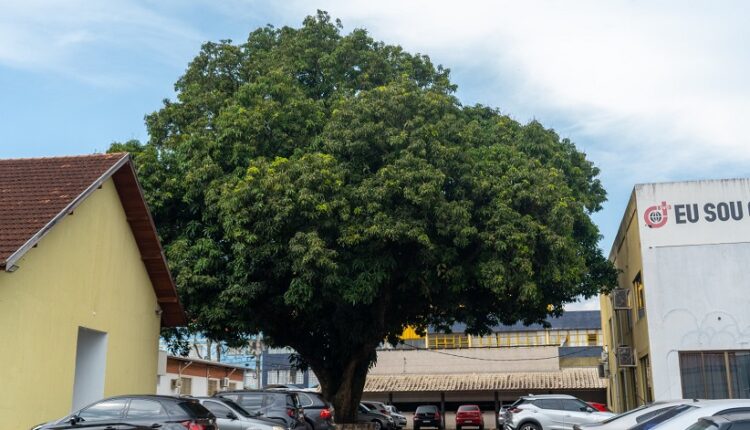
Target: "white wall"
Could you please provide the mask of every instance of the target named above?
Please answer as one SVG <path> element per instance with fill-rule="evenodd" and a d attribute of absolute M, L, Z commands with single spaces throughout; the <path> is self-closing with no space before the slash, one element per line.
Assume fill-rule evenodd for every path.
<path fill-rule="evenodd" d="M 178 391 L 171 388 L 171 380 L 180 378 L 176 373 L 167 373 L 167 374 L 159 376 L 157 382 L 157 394 L 162 395 L 179 395 Z M 186 375 L 181 377 L 191 379 L 191 391 L 190 395 L 195 396 L 208 396 L 208 379 L 205 377 Z M 231 380 L 230 383 L 237 384 L 235 389 L 244 389 L 244 384 L 240 381 Z M 212 378 L 220 381 L 221 378 Z M 188 394 L 184 392 L 181 394 Z"/>
<path fill-rule="evenodd" d="M 656 400 L 682 398 L 678 351 L 707 350 L 750 349 L 750 277 L 747 270 L 750 259 L 750 179 L 738 180 L 704 181 L 645 185 L 636 187 L 637 211 L 643 260 L 643 278 L 648 326 L 654 395 Z M 662 226 L 649 228 L 644 217 L 649 207 L 667 202 L 667 222 Z M 741 219 L 712 219 L 718 205 L 734 202 L 735 209 L 741 208 Z M 694 223 L 687 220 L 684 207 L 698 208 Z"/>
<path fill-rule="evenodd" d="M 526 372 L 539 371 L 559 371 L 558 347 L 554 346 L 535 346 L 533 347 L 477 348 L 451 349 L 447 350 L 384 350 L 378 351 L 376 366 L 370 370 L 369 374 L 430 374 L 508 372 L 522 371 Z M 468 359 L 462 357 L 472 357 L 478 359 Z M 504 361 L 485 361 L 487 360 L 506 360 Z"/>

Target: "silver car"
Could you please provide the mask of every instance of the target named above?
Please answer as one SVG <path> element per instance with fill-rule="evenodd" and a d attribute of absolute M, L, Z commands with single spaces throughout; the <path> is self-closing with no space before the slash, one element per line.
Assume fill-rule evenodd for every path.
<path fill-rule="evenodd" d="M 687 409 L 683 406 L 699 402 L 701 400 L 693 399 L 688 400 L 682 399 L 668 401 L 659 401 L 644 405 L 626 412 L 616 415 L 599 423 L 585 424 L 580 424 L 574 425 L 574 430 L 615 430 L 628 429 L 639 424 L 650 420 L 659 415 L 668 413 L 677 414 Z M 669 419 L 669 415 L 664 415 L 663 419 Z"/>
<path fill-rule="evenodd" d="M 598 411 L 576 397 L 568 395 L 531 395 L 519 398 L 507 411 L 505 419 L 505 428 L 512 430 L 572 430 L 574 425 L 601 422 L 615 415 L 611 413 Z"/>
<path fill-rule="evenodd" d="M 750 399 L 735 399 L 733 400 L 702 400 L 698 402 L 688 403 L 681 407 L 681 412 L 672 416 L 665 420 L 670 413 L 661 414 L 651 419 L 630 428 L 634 430 L 647 430 L 651 429 L 658 430 L 684 430 L 696 422 L 699 418 L 716 415 L 725 414 L 750 413 Z"/>
<path fill-rule="evenodd" d="M 280 422 L 274 421 L 259 417 L 257 413 L 249 412 L 244 409 L 232 400 L 218 397 L 205 397 L 196 399 L 215 416 L 218 429 L 223 430 L 287 430 Z"/>
<path fill-rule="evenodd" d="M 394 419 L 396 426 L 400 429 L 406 427 L 407 423 L 407 420 L 405 416 L 401 414 L 401 412 L 393 405 L 386 405 L 386 407 L 390 413 L 391 417 Z"/>

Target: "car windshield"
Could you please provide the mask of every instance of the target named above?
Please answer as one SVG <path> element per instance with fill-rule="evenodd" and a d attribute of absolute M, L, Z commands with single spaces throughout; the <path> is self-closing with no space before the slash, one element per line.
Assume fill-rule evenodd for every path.
<path fill-rule="evenodd" d="M 611 417 L 601 422 L 603 424 L 609 423 L 631 415 L 637 414 L 645 410 L 654 406 L 652 403 L 648 405 L 643 405 L 634 409 Z"/>
<path fill-rule="evenodd" d="M 479 407 L 475 405 L 463 405 L 459 407 L 458 411 L 479 411 Z"/>
<path fill-rule="evenodd" d="M 419 406 L 416 411 L 416 413 L 433 413 L 437 411 L 437 407 L 435 406 Z"/>
<path fill-rule="evenodd" d="M 643 422 L 635 426 L 630 428 L 630 430 L 649 430 L 666 421 L 684 413 L 688 411 L 696 408 L 695 406 L 685 405 L 680 405 L 669 410 L 663 413 L 657 415 L 651 419 Z"/>

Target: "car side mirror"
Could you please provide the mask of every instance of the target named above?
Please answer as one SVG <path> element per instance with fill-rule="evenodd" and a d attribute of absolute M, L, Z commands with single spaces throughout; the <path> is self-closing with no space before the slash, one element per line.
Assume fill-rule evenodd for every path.
<path fill-rule="evenodd" d="M 595 412 L 595 409 L 591 407 L 587 407 L 585 410 L 586 412 L 591 413 Z"/>
<path fill-rule="evenodd" d="M 77 415 L 72 415 L 69 419 L 68 421 L 70 425 L 75 425 L 79 423 L 84 420 L 79 416 Z"/>
<path fill-rule="evenodd" d="M 231 412 L 227 413 L 226 418 L 233 420 L 237 420 L 238 418 L 238 417 L 235 413 L 230 411 Z"/>

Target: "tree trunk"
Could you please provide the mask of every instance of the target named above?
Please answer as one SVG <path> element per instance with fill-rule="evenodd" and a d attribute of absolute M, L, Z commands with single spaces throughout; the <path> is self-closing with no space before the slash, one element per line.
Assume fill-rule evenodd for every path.
<path fill-rule="evenodd" d="M 357 423 L 358 407 L 360 402 L 370 363 L 369 358 L 360 358 L 358 357 L 351 360 L 340 373 L 328 370 L 317 371 L 313 368 L 320 382 L 323 396 L 333 403 L 335 422 L 339 424 L 350 424 Z"/>

